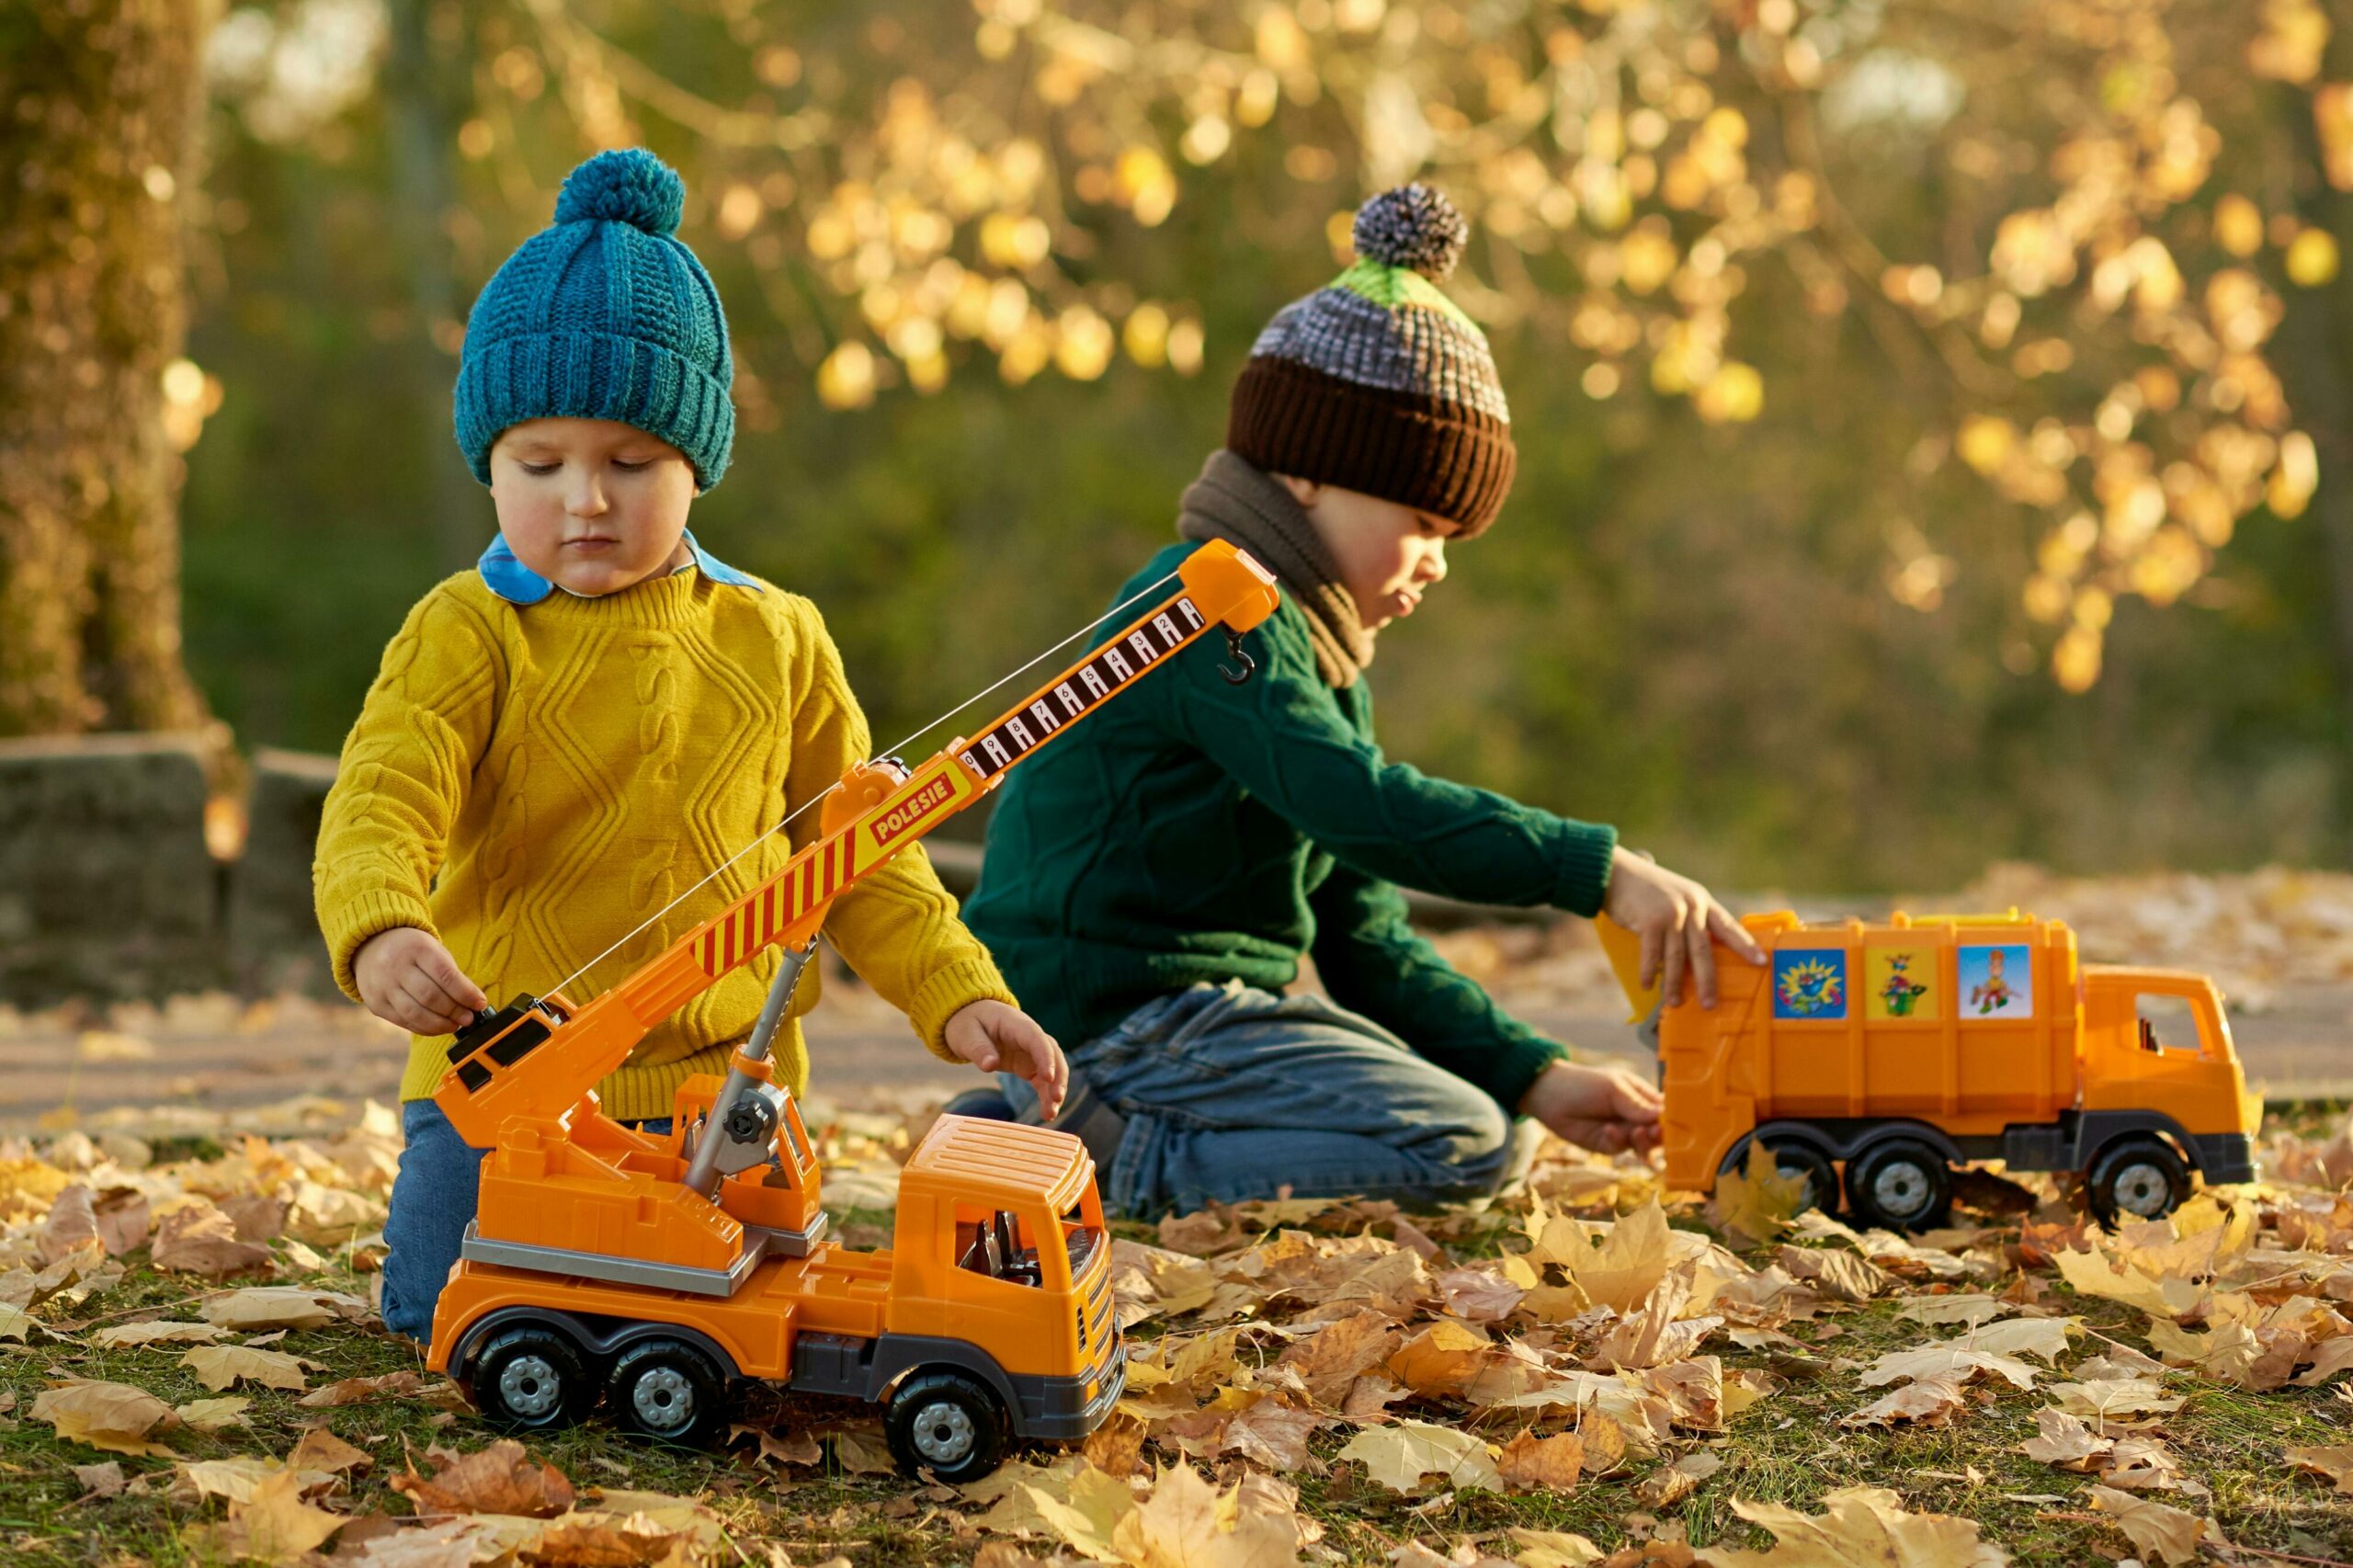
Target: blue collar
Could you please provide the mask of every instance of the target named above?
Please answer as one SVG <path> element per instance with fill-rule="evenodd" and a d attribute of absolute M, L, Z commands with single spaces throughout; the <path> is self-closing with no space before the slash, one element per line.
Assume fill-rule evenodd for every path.
<path fill-rule="evenodd" d="M 556 590 L 552 583 L 528 568 L 513 554 L 502 534 L 495 535 L 476 565 L 486 585 L 498 597 L 519 607 L 538 604 Z M 702 549 L 688 529 L 683 539 L 693 557 L 692 566 L 714 581 L 762 591 L 764 587 L 756 579 L 720 562 Z"/>

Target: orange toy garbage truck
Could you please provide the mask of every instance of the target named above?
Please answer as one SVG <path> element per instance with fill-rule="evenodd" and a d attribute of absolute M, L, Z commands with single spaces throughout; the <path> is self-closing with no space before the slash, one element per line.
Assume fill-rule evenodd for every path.
<path fill-rule="evenodd" d="M 882 1403 L 891 1448 L 902 1467 L 959 1483 L 989 1473 L 1016 1439 L 1080 1439 L 1107 1417 L 1124 1388 L 1124 1360 L 1108 1288 L 1108 1246 L 1092 1162 L 1077 1137 L 1044 1129 L 946 1116 L 926 1135 L 903 1170 L 892 1246 L 867 1253 L 829 1239 L 818 1165 L 793 1096 L 775 1082 L 767 1054 L 833 898 L 993 787 L 1014 764 L 1219 625 L 1245 679 L 1251 665 L 1237 639 L 1277 608 L 1273 576 L 1229 544 L 1211 541 L 1181 563 L 1181 588 L 998 718 L 972 741 L 957 740 L 910 771 L 892 759 L 854 766 L 824 799 L 819 835 L 781 867 L 611 989 L 576 1006 L 556 990 L 484 1013 L 453 1040 L 437 1101 L 467 1143 L 484 1148 L 478 1211 L 438 1306 L 426 1365 L 457 1380 L 487 1418 L 513 1428 L 551 1428 L 579 1421 L 602 1401 L 624 1427 L 674 1443 L 700 1441 L 722 1420 L 733 1383 L 749 1380 Z M 758 1020 L 724 1079 L 700 1074 L 680 1085 L 668 1134 L 643 1133 L 604 1116 L 591 1086 L 621 1062 L 651 1027 L 770 945 L 785 950 Z"/>
<path fill-rule="evenodd" d="M 2090 1210 L 2104 1223 L 2165 1215 L 2189 1195 L 2193 1170 L 2211 1185 L 2251 1180 L 2260 1100 L 2247 1091 L 2216 987 L 2202 974 L 2079 962 L 2070 927 L 2012 912 L 1806 926 L 1788 911 L 1743 919 L 1768 958 L 1760 968 L 1718 954 L 1719 1006 L 1704 1011 L 1694 998 L 1656 1014 L 1667 1183 L 1674 1187 L 1711 1192 L 1720 1173 L 1742 1167 L 1760 1140 L 1783 1173 L 1804 1178 L 1809 1203 L 1835 1210 L 1841 1193 L 1858 1220 L 1893 1229 L 1925 1230 L 1946 1218 L 1954 1165 L 1997 1158 L 2010 1169 L 2083 1173 Z M 1602 922 L 1603 941 L 1640 1017 L 1657 1003 L 1636 984 L 1637 952 L 1631 934 Z"/>

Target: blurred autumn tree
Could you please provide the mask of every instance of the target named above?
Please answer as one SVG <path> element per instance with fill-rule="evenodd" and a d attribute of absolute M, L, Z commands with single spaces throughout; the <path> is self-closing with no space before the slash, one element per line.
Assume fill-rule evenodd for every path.
<path fill-rule="evenodd" d="M 1220 432 L 1224 387 L 1271 308 L 1327 277 L 1359 196 L 1404 176 L 1436 181 L 1472 213 L 1477 238 L 1455 290 L 1497 342 L 1527 465 L 1509 524 L 1479 545 L 1375 674 L 1403 753 L 1631 830 L 1719 876 L 1855 884 L 1952 878 L 2001 853 L 2096 862 L 2340 854 L 2353 710 L 2353 324 L 2336 282 L 2353 174 L 2348 46 L 2310 0 L 1672 2 L 952 0 L 903 6 L 288 0 L 231 11 L 209 55 L 223 108 L 204 212 L 198 358 L 230 391 L 194 465 L 189 545 L 198 667 L 252 739 L 332 745 L 404 602 L 488 533 L 488 508 L 449 457 L 446 405 L 463 302 L 512 244 L 545 222 L 554 183 L 594 146 L 643 141 L 688 174 L 687 235 L 717 272 L 736 331 L 744 437 L 735 476 L 697 509 L 699 535 L 824 605 L 884 733 L 938 710 L 1093 606 L 1165 531 L 1176 494 Z"/>
<path fill-rule="evenodd" d="M 0 19 L 0 734 L 72 733 L 94 729 L 195 730 L 206 726 L 206 706 L 181 658 L 177 498 L 185 448 L 194 440 L 206 381 L 180 352 L 186 328 L 178 192 L 189 176 L 200 108 L 204 6 L 197 0 L 86 0 L 77 5 L 8 6 Z"/>

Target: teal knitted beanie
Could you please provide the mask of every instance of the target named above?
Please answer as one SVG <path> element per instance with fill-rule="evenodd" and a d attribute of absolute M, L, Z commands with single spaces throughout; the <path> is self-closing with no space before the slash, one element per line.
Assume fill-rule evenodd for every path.
<path fill-rule="evenodd" d="M 553 225 L 528 240 L 500 267 L 473 304 L 466 328 L 455 397 L 455 437 L 477 479 L 490 483 L 489 452 L 500 432 L 538 417 L 586 417 L 625 422 L 672 444 L 690 460 L 702 490 L 718 483 L 729 462 L 733 437 L 732 362 L 723 312 L 710 275 L 675 233 L 685 200 L 681 177 L 647 150 L 624 149 L 597 153 L 571 172 L 556 199 Z"/>

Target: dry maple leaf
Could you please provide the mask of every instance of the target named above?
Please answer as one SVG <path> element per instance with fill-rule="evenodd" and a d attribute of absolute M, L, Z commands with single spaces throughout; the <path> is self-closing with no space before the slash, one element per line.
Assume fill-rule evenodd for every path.
<path fill-rule="evenodd" d="M 1603 1561 L 1607 1554 L 1586 1537 L 1570 1532 L 1543 1530 L 1514 1527 L 1508 1531 L 1518 1550 L 1518 1560 L 1520 1568 L 1587 1568 Z"/>
<path fill-rule="evenodd" d="M 197 1538 L 225 1560 L 256 1560 L 270 1566 L 299 1563 L 348 1521 L 347 1517 L 317 1507 L 302 1500 L 300 1478 L 283 1471 L 258 1483 L 245 1503 L 233 1503 L 226 1522 L 195 1531 Z"/>
<path fill-rule="evenodd" d="M 147 1439 L 151 1432 L 174 1425 L 176 1419 L 170 1406 L 144 1390 L 111 1381 L 84 1380 L 46 1390 L 36 1397 L 30 1414 L 34 1419 L 51 1422 L 61 1440 L 77 1441 L 106 1451 L 132 1455 L 170 1456 L 171 1449 Z"/>
<path fill-rule="evenodd" d="M 496 1528 L 477 1518 L 462 1517 L 438 1521 L 418 1528 L 402 1528 L 370 1537 L 355 1550 L 347 1537 L 332 1560 L 337 1568 L 472 1568 L 508 1558 L 514 1550 L 510 1532 Z"/>
<path fill-rule="evenodd" d="M 106 1325 L 92 1332 L 91 1344 L 106 1348 L 136 1348 L 163 1344 L 207 1345 L 224 1337 L 228 1331 L 210 1324 L 165 1321 Z"/>
<path fill-rule="evenodd" d="M 1438 1398 L 1461 1392 L 1487 1363 L 1496 1347 L 1482 1332 L 1449 1319 L 1431 1324 L 1403 1344 L 1386 1361 L 1387 1371 L 1399 1382 L 1424 1398 Z"/>
<path fill-rule="evenodd" d="M 1591 1302 L 1630 1312 L 1650 1295 L 1667 1270 L 1669 1227 L 1656 1198 L 1615 1222 L 1597 1245 L 1583 1242 L 1549 1260 L 1561 1264 Z"/>
<path fill-rule="evenodd" d="M 1752 1141 L 1744 1167 L 1720 1174 L 1707 1209 L 1710 1223 L 1755 1245 L 1769 1242 L 1785 1232 L 1806 1199 L 1808 1178 L 1801 1174 L 1783 1174 L 1774 1153 L 1761 1140 Z"/>
<path fill-rule="evenodd" d="M 2037 1412 L 2038 1436 L 2020 1445 L 2020 1451 L 2028 1457 L 2051 1465 L 2081 1472 L 2097 1468 L 2097 1461 L 2113 1451 L 2114 1440 L 2093 1432 L 2080 1417 L 2060 1409 L 2046 1407 Z"/>
<path fill-rule="evenodd" d="M 342 1292 L 286 1287 L 255 1287 L 237 1290 L 207 1300 L 200 1310 L 207 1322 L 237 1331 L 316 1328 L 340 1321 L 362 1322 L 370 1314 L 367 1301 Z"/>
<path fill-rule="evenodd" d="M 2333 1483 L 2336 1491 L 2341 1494 L 2353 1494 L 2353 1446 L 2314 1447 L 2316 1446 L 2289 1447 L 2284 1454 L 2289 1462 L 2300 1471 L 2316 1476 Z"/>
<path fill-rule="evenodd" d="M 687 1538 L 640 1515 L 623 1516 L 601 1513 L 568 1514 L 550 1521 L 526 1554 L 535 1568 L 648 1568 L 675 1557 Z"/>
<path fill-rule="evenodd" d="M 1294 1516 L 1240 1509 L 1234 1494 L 1219 1494 L 1185 1464 L 1162 1473 L 1149 1495 L 1114 1527 L 1111 1540 L 1122 1561 L 1138 1568 L 1298 1568 L 1301 1529 Z"/>
<path fill-rule="evenodd" d="M 1967 1382 L 1982 1372 L 2001 1377 L 2023 1391 L 2035 1388 L 2034 1369 L 2010 1357 L 1969 1348 L 1956 1342 L 1889 1352 L 1881 1356 L 1861 1373 L 1860 1381 L 1868 1388 L 1900 1381 L 1947 1378 Z"/>
<path fill-rule="evenodd" d="M 297 1391 L 306 1388 L 305 1361 L 286 1353 L 241 1346 L 201 1346 L 185 1352 L 181 1362 L 205 1387 L 223 1392 L 242 1381 L 275 1389 Z"/>
<path fill-rule="evenodd" d="M 89 1498 L 104 1499 L 119 1495 L 124 1491 L 125 1478 L 119 1461 L 109 1460 L 96 1464 L 69 1466 L 70 1471 L 83 1488 L 83 1496 Z"/>
<path fill-rule="evenodd" d="M 2005 1568 L 2011 1559 L 1996 1546 L 1981 1539 L 1977 1522 L 1956 1517 L 1906 1512 L 1895 1492 L 1871 1487 L 1849 1487 L 1828 1493 L 1824 1515 L 1810 1516 L 1783 1506 L 1733 1501 L 1731 1507 L 1741 1517 L 1773 1532 L 1778 1544 L 1767 1552 L 1709 1547 L 1704 1560 L 1714 1568 L 1847 1568 L 1866 1563 L 1875 1568 Z"/>
<path fill-rule="evenodd" d="M 1309 1469 L 1314 1464 L 1307 1447 L 1309 1437 L 1325 1419 L 1315 1412 L 1293 1408 L 1268 1397 L 1245 1409 L 1227 1426 L 1216 1449 L 1220 1455 L 1232 1453 L 1281 1473 Z"/>
<path fill-rule="evenodd" d="M 2185 1564 L 2197 1559 L 2199 1544 L 2208 1532 L 2208 1522 L 2194 1513 L 2104 1485 L 2095 1485 L 2089 1490 L 2094 1509 L 2111 1517 L 2143 1558 L 2154 1555 L 2168 1564 Z"/>
<path fill-rule="evenodd" d="M 1999 1298 L 1983 1294 L 1957 1293 L 1911 1297 L 1901 1303 L 1896 1315 L 1931 1326 L 1949 1326 L 1957 1324 L 1973 1327 L 2018 1310 L 2014 1304 Z"/>
<path fill-rule="evenodd" d="M 1636 1498 L 1652 1513 L 1665 1510 L 1690 1495 L 1701 1483 L 1722 1469 L 1724 1461 L 1713 1453 L 1703 1450 L 1685 1455 L 1644 1478 L 1635 1488 Z"/>
<path fill-rule="evenodd" d="M 1904 1384 L 1869 1405 L 1840 1419 L 1840 1426 L 1890 1425 L 1904 1422 L 1924 1426 L 1944 1425 L 1967 1408 L 1969 1403 L 1960 1378 L 1949 1374 L 1933 1374 Z"/>
<path fill-rule="evenodd" d="M 216 1434 L 241 1422 L 244 1412 L 252 1403 L 248 1397 L 233 1396 L 194 1401 L 174 1407 L 175 1415 L 186 1425 L 196 1430 L 209 1434 Z"/>
<path fill-rule="evenodd" d="M 1362 1462 L 1372 1481 L 1401 1494 L 1423 1489 L 1425 1476 L 1436 1475 L 1449 1486 L 1503 1491 L 1502 1479 L 1483 1438 L 1455 1428 L 1415 1421 L 1399 1421 L 1390 1426 L 1360 1430 L 1335 1457 Z"/>
<path fill-rule="evenodd" d="M 383 1397 L 413 1394 L 423 1387 L 424 1379 L 415 1371 L 402 1370 L 376 1376 L 345 1379 L 313 1391 L 297 1403 L 302 1406 L 312 1408 L 331 1407 L 360 1403 Z"/>
<path fill-rule="evenodd" d="M 336 1474 L 347 1474 L 372 1467 L 375 1460 L 365 1451 L 345 1441 L 322 1426 L 307 1430 L 285 1460 L 286 1468 L 295 1471 L 315 1471 Z"/>
<path fill-rule="evenodd" d="M 2177 1410 L 2186 1401 L 2181 1397 L 2165 1395 L 2159 1381 L 2141 1377 L 2052 1383 L 2046 1392 L 2065 1412 L 2090 1419 L 2108 1419 L 2139 1415 L 2164 1414 Z"/>
<path fill-rule="evenodd" d="M 1375 1311 L 1360 1311 L 1328 1324 L 1305 1338 L 1293 1341 L 1279 1356 L 1276 1364 L 1296 1369 L 1312 1399 L 1327 1409 L 1339 1407 L 1360 1374 L 1387 1361 L 1399 1346 L 1402 1337 L 1392 1320 Z"/>
<path fill-rule="evenodd" d="M 1437 1275 L 1434 1281 L 1449 1312 L 1465 1322 L 1476 1324 L 1499 1322 L 1510 1315 L 1528 1291 L 1487 1265 L 1448 1269 Z"/>
<path fill-rule="evenodd" d="M 2080 1293 L 2118 1301 L 2135 1307 L 2156 1318 L 2174 1319 L 2188 1312 L 2197 1303 L 2201 1289 L 2187 1280 L 2176 1278 L 2158 1279 L 2129 1266 L 2119 1269 L 2102 1253 L 2066 1250 L 2053 1254 L 2053 1261 L 2067 1284 Z"/>
<path fill-rule="evenodd" d="M 1576 1488 L 1584 1462 L 1584 1440 L 1577 1433 L 1568 1432 L 1540 1439 L 1531 1428 L 1524 1429 L 1501 1448 L 1495 1456 L 1496 1470 L 1507 1485 L 1519 1490 L 1547 1489 L 1565 1493 Z"/>
<path fill-rule="evenodd" d="M 460 1456 L 436 1449 L 427 1455 L 441 1461 L 432 1477 L 420 1476 L 413 1468 L 390 1479 L 392 1488 L 408 1495 L 420 1513 L 504 1514 L 542 1518 L 563 1513 L 574 1502 L 574 1490 L 568 1479 L 552 1465 L 531 1460 L 519 1442 L 502 1438 L 483 1450 Z"/>
<path fill-rule="evenodd" d="M 163 1218 L 150 1255 L 156 1267 L 216 1278 L 269 1267 L 272 1257 L 267 1246 L 241 1240 L 230 1217 L 208 1203 L 197 1202 L 173 1210 Z"/>

